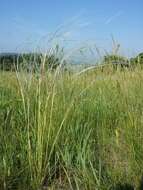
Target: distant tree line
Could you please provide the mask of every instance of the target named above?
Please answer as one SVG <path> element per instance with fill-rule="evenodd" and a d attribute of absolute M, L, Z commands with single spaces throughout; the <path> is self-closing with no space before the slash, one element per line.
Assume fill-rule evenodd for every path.
<path fill-rule="evenodd" d="M 41 53 L 28 53 L 20 54 L 10 53 L 0 54 L 0 70 L 9 71 L 15 71 L 16 69 L 20 70 L 20 69 L 28 71 L 37 71 L 43 68 L 44 69 L 50 69 L 54 70 L 55 69 L 61 64 L 61 59 L 62 61 L 62 65 L 64 66 L 66 65 L 66 61 L 63 61 L 63 52 L 60 54 L 49 54 L 51 55 L 45 54 L 45 55 Z M 139 65 L 143 65 L 143 53 L 140 53 L 140 54 L 133 58 L 128 59 L 128 58 L 118 55 L 111 54 L 104 56 L 103 63 L 104 64 L 110 64 L 114 65 L 115 69 L 117 66 L 126 67 L 127 67 Z"/>
<path fill-rule="evenodd" d="M 106 64 L 111 64 L 116 67 L 118 66 L 125 67 L 130 67 L 138 65 L 143 65 L 143 53 L 140 53 L 140 54 L 133 58 L 131 58 L 129 59 L 123 56 L 111 54 L 104 56 L 103 63 Z"/>
<path fill-rule="evenodd" d="M 39 53 L 28 53 L 20 54 L 10 53 L 6 53 L 4 54 L 0 54 L 0 70 L 9 71 L 22 70 L 31 71 L 37 71 L 43 68 L 44 69 L 56 69 L 61 63 L 61 59 L 62 61 L 62 65 L 66 64 L 65 63 L 62 58 L 63 58 L 61 53 L 60 56 L 55 54 L 49 54 L 51 55 Z"/>

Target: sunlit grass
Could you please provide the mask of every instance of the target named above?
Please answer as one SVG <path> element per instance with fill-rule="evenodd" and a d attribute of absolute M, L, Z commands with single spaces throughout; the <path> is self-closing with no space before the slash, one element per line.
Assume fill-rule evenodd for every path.
<path fill-rule="evenodd" d="M 0 74 L 0 171 L 0 185 L 1 189 L 26 189 L 33 190 L 42 188 L 53 189 L 77 189 L 82 190 L 97 189 L 111 189 L 119 183 L 129 183 L 137 187 L 143 173 L 142 164 L 143 166 L 143 105 L 143 72 L 139 67 L 133 70 L 127 69 L 115 71 L 112 67 L 103 71 L 100 69 L 87 71 L 77 74 L 65 72 L 47 72 L 38 75 L 30 73 L 12 73 L 4 72 Z"/>

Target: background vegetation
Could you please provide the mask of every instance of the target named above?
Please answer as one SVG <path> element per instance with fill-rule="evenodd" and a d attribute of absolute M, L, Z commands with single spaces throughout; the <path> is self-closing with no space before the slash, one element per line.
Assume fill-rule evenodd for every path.
<path fill-rule="evenodd" d="M 0 54 L 0 70 L 11 71 L 15 71 L 17 66 L 18 67 L 21 68 L 21 66 L 23 71 L 24 67 L 27 71 L 34 70 L 32 71 L 36 71 L 39 69 L 43 62 L 46 67 L 46 69 L 55 69 L 59 66 L 61 61 L 64 57 L 64 53 L 63 49 L 60 49 L 59 46 L 56 46 L 55 51 L 51 53 L 52 52 L 44 53 L 46 54 L 40 53 L 25 53 L 21 54 L 11 53 L 4 53 Z M 143 53 L 140 53 L 140 54 L 133 58 L 130 58 L 130 59 L 120 55 L 116 54 L 109 54 L 105 55 L 103 60 L 102 64 L 111 64 L 115 66 L 119 65 L 123 67 L 135 66 L 139 64 L 142 65 L 143 63 Z M 67 65 L 65 60 L 62 62 L 64 62 L 63 66 Z"/>

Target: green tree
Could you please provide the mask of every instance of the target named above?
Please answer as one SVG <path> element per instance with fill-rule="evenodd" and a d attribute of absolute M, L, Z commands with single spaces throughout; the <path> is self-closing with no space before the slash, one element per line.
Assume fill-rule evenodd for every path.
<path fill-rule="evenodd" d="M 130 59 L 130 63 L 133 65 L 135 65 L 139 64 L 143 65 L 143 52 L 139 54 L 135 57 Z"/>
<path fill-rule="evenodd" d="M 110 54 L 105 56 L 104 57 L 104 61 L 102 62 L 109 64 L 115 64 L 118 65 L 116 64 L 123 65 L 127 65 L 129 62 L 127 58 L 119 55 Z"/>

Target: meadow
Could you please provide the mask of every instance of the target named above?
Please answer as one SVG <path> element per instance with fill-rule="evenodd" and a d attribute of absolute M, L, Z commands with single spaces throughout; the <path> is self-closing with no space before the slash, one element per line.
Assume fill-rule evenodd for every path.
<path fill-rule="evenodd" d="M 135 189 L 139 190 L 143 189 L 142 183 L 143 167 L 143 70 L 138 66 L 132 70 L 127 68 L 123 69 L 118 68 L 115 70 L 111 65 L 106 69 L 93 69 L 78 73 L 57 70 L 39 73 L 9 72 L 1 71 L 0 76 L 0 190 L 7 190 L 70 190 L 115 190 L 126 189 Z"/>

